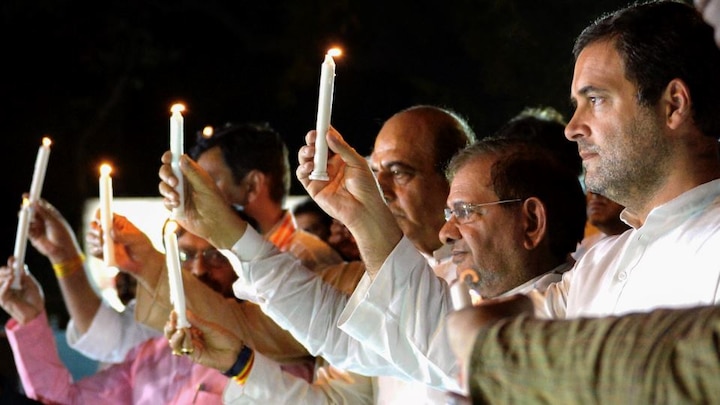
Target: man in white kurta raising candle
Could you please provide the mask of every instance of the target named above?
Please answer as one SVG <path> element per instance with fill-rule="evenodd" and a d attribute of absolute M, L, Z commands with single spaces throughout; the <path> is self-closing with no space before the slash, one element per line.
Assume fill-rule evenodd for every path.
<path fill-rule="evenodd" d="M 329 129 L 332 106 L 334 88 L 335 66 L 333 56 L 339 56 L 342 51 L 338 48 L 332 48 L 327 53 L 321 66 L 321 70 L 316 129 L 318 136 L 316 142 L 316 153 L 314 159 L 314 169 L 310 176 L 311 180 L 329 180 L 327 172 L 327 159 L 328 149 L 325 137 Z M 176 177 L 179 174 L 175 173 Z"/>

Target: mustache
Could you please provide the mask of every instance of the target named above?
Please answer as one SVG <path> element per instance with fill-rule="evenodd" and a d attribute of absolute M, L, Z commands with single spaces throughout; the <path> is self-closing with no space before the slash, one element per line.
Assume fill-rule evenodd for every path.
<path fill-rule="evenodd" d="M 596 153 L 599 151 L 599 147 L 595 144 L 588 143 L 588 142 L 583 140 L 579 140 L 577 141 L 578 153 Z"/>

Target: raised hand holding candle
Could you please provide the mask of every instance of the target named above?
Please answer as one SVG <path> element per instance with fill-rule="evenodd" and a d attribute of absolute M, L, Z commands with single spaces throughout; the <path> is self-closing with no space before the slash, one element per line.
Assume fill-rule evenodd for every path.
<path fill-rule="evenodd" d="M 29 199 L 30 203 L 35 202 L 39 200 L 45 177 L 50 153 L 50 146 L 52 142 L 49 137 L 44 137 L 42 141 L 42 145 L 39 147 L 37 156 L 29 194 Z"/>
<path fill-rule="evenodd" d="M 184 120 L 182 114 L 186 107 L 182 104 L 175 104 L 171 107 L 170 130 L 170 148 L 172 156 L 171 166 L 174 174 L 178 180 L 178 185 L 174 188 L 180 197 L 180 203 L 178 207 L 173 209 L 172 216 L 178 218 L 184 216 L 184 181 L 182 173 L 179 166 L 179 159 L 184 153 Z"/>
<path fill-rule="evenodd" d="M 329 180 L 327 169 L 327 161 L 328 149 L 326 137 L 330 124 L 334 89 L 335 71 L 335 65 L 333 57 L 341 55 L 341 50 L 337 48 L 333 48 L 328 51 L 322 64 L 321 70 L 316 128 L 317 137 L 315 143 L 314 168 L 309 177 L 312 180 L 321 180 L 325 181 Z"/>
<path fill-rule="evenodd" d="M 23 198 L 22 205 L 19 214 L 17 230 L 13 256 L 15 257 L 14 268 L 14 279 L 11 288 L 17 290 L 21 289 L 20 277 L 25 270 L 24 261 L 25 257 L 31 212 L 28 198 Z"/>
<path fill-rule="evenodd" d="M 102 164 L 100 167 L 99 190 L 100 210 L 100 217 L 103 236 L 103 261 L 107 267 L 112 267 L 116 266 L 114 246 L 113 240 L 110 234 L 113 227 L 113 219 L 112 204 L 113 196 L 112 179 L 110 175 L 112 168 L 109 164 Z"/>
<path fill-rule="evenodd" d="M 164 239 L 166 254 L 166 262 L 168 273 L 170 292 L 170 298 L 173 308 L 177 315 L 177 328 L 186 328 L 191 327 L 186 316 L 186 305 L 181 270 L 177 237 L 177 224 L 174 220 L 169 220 L 165 227 L 164 235 Z"/>

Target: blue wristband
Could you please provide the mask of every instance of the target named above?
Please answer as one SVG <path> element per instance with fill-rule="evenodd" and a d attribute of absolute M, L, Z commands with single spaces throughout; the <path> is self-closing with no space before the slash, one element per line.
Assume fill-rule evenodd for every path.
<path fill-rule="evenodd" d="M 244 345 L 242 349 L 239 353 L 235 362 L 230 369 L 224 372 L 223 374 L 228 377 L 233 377 L 239 374 L 243 369 L 249 360 L 254 350 Z"/>

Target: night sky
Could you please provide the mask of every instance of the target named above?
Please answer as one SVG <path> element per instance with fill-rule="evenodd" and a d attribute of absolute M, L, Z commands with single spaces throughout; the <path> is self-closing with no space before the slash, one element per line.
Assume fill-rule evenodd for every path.
<path fill-rule="evenodd" d="M 116 197 L 157 196 L 159 158 L 168 147 L 169 108 L 174 102 L 185 102 L 186 146 L 193 145 L 195 132 L 207 124 L 248 121 L 267 121 L 281 133 L 288 144 L 293 171 L 305 133 L 314 127 L 320 66 L 326 49 L 338 45 L 346 52 L 338 61 L 332 123 L 360 153 L 368 154 L 380 124 L 396 111 L 417 104 L 432 104 L 451 108 L 468 119 L 480 137 L 488 134 L 526 106 L 553 106 L 569 117 L 568 93 L 572 72 L 572 42 L 581 29 L 603 13 L 629 3 L 625 1 L 566 0 L 350 1 L 325 1 L 117 0 L 91 1 L 53 0 L 4 0 L 0 5 L 0 39 L 3 51 L 0 84 L 3 154 L 1 162 L 5 180 L 5 202 L 0 213 L 2 232 L 0 249 L 6 257 L 12 254 L 21 194 L 28 191 L 37 149 L 44 134 L 54 140 L 43 196 L 60 209 L 77 231 L 81 228 L 80 218 L 83 201 L 97 196 L 98 163 L 111 161 Z M 63 311 L 49 263 L 28 244 L 27 263 L 46 288 L 49 311 Z M 292 194 L 305 193 L 295 179 Z"/>

